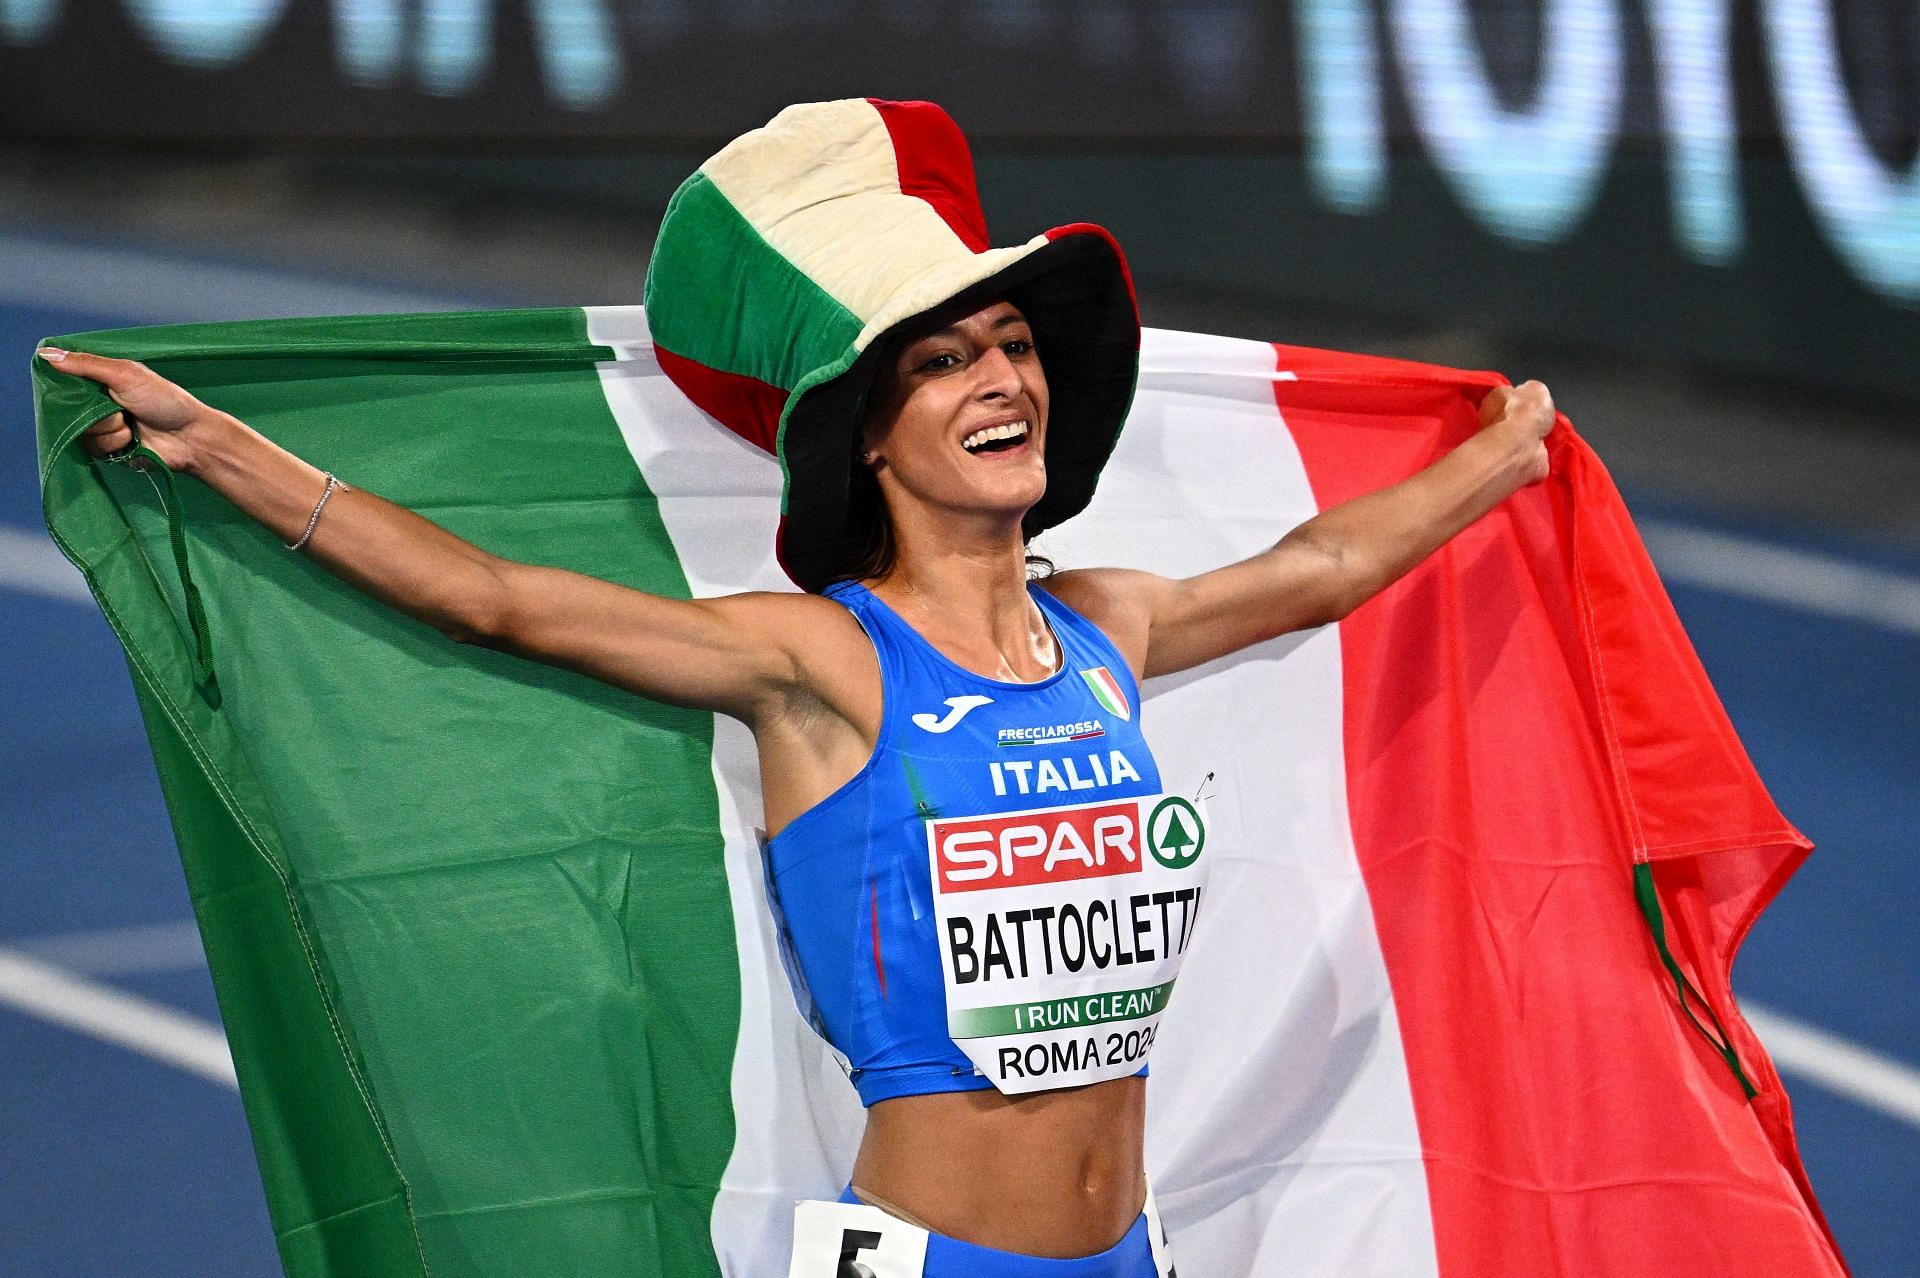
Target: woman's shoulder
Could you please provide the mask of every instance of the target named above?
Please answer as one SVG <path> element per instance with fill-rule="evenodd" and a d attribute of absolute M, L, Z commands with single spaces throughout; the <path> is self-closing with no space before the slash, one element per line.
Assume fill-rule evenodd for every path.
<path fill-rule="evenodd" d="M 865 632 L 849 607 L 833 598 L 795 591 L 747 591 L 706 597 L 699 601 L 717 613 L 737 633 L 758 634 L 765 642 L 793 653 L 806 664 L 840 665 L 863 649 L 871 650 Z"/>
<path fill-rule="evenodd" d="M 798 591 L 738 591 L 732 595 L 707 595 L 701 602 L 741 624 L 809 643 L 827 635 L 844 635 L 855 638 L 861 630 L 847 605 L 823 595 L 807 595 Z"/>
<path fill-rule="evenodd" d="M 1151 582 L 1159 580 L 1151 574 L 1129 569 L 1095 567 L 1060 570 L 1035 580 L 1034 584 L 1102 631 L 1127 660 L 1138 679 L 1144 667 L 1148 636 L 1148 592 Z"/>
<path fill-rule="evenodd" d="M 709 597 L 704 601 L 717 607 L 730 624 L 786 656 L 785 696 L 779 702 L 780 710 L 765 726 L 776 728 L 785 716 L 817 726 L 815 715 L 823 704 L 847 722 L 866 726 L 878 720 L 880 673 L 877 654 L 865 628 L 850 609 L 831 597 L 792 591 L 752 591 Z"/>
<path fill-rule="evenodd" d="M 718 611 L 758 622 L 767 622 L 779 625 L 834 625 L 848 617 L 848 607 L 825 596 L 789 590 L 752 590 L 698 597 L 697 601 Z"/>
<path fill-rule="evenodd" d="M 1056 599 L 1104 629 L 1127 626 L 1129 615 L 1141 610 L 1143 580 L 1151 575 L 1127 569 L 1095 567 L 1059 570 L 1034 580 L 1034 584 Z"/>

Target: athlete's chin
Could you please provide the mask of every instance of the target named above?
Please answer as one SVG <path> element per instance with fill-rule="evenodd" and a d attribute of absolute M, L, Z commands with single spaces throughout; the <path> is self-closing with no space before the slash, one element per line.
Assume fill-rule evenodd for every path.
<path fill-rule="evenodd" d="M 990 475 L 964 475 L 956 482 L 928 496 L 933 503 L 967 523 L 982 521 L 1017 525 L 1046 492 L 1046 477 L 1043 467 L 1023 468 L 1016 474 L 1012 468 Z"/>
<path fill-rule="evenodd" d="M 1045 495 L 1046 475 L 1043 467 L 1035 466 L 1023 469 L 1023 473 L 994 476 L 993 482 L 976 486 L 979 505 L 1022 516 Z"/>
<path fill-rule="evenodd" d="M 983 513 L 992 516 L 996 521 L 1017 528 L 1026 517 L 1028 513 L 1038 502 L 1042 494 L 1037 492 L 1030 495 L 1024 494 L 1016 498 L 982 504 L 979 508 Z"/>

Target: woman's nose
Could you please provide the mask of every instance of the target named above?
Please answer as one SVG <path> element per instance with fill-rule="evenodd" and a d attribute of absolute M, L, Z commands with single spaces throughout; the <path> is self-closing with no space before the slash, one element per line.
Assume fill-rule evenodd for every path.
<path fill-rule="evenodd" d="M 982 396 L 997 393 L 1009 396 L 1016 395 L 1022 386 L 1019 371 L 1005 351 L 996 345 L 990 348 L 976 360 L 976 389 Z"/>

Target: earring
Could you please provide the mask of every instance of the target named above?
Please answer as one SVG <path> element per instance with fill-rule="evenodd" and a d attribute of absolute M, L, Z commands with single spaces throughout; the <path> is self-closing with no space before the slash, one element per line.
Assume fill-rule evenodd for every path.
<path fill-rule="evenodd" d="M 862 459 L 865 464 L 871 465 L 875 461 L 875 456 L 873 452 L 869 450 L 862 453 Z"/>

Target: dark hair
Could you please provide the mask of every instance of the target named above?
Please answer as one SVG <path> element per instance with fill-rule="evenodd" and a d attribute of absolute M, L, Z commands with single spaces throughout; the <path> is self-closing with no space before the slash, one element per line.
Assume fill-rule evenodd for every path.
<path fill-rule="evenodd" d="M 882 578 L 893 569 L 897 553 L 889 512 L 877 480 L 870 469 L 856 458 L 851 461 L 852 471 L 848 506 L 846 552 L 833 580 Z M 1029 550 L 1025 558 L 1031 580 L 1051 576 L 1057 567 L 1050 557 Z M 1036 531 L 1023 519 L 1022 536 L 1023 545 L 1030 542 Z"/>

